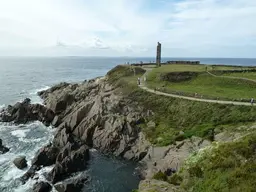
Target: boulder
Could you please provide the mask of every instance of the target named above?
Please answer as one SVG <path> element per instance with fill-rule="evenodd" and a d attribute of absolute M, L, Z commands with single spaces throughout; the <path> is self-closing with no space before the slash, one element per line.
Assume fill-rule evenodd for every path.
<path fill-rule="evenodd" d="M 25 156 L 22 156 L 15 158 L 13 162 L 15 166 L 19 169 L 23 169 L 27 167 L 27 163 L 26 158 Z"/>
<path fill-rule="evenodd" d="M 34 157 L 32 161 L 32 165 L 39 166 L 44 166 L 42 167 L 53 165 L 55 163 L 57 156 L 59 152 L 59 150 L 58 148 L 51 145 L 47 145 L 49 146 L 44 147 L 41 149 L 39 151 L 35 157 Z"/>
<path fill-rule="evenodd" d="M 52 188 L 50 184 L 46 182 L 38 182 L 34 184 L 33 188 L 33 192 L 50 192 Z"/>
<path fill-rule="evenodd" d="M 72 180 L 62 182 L 55 185 L 54 184 L 55 189 L 59 192 L 81 192 L 84 186 L 88 180 L 88 177 L 84 178 L 70 179 Z"/>
<path fill-rule="evenodd" d="M 9 148 L 8 148 L 4 146 L 3 147 L 2 141 L 0 138 L 0 154 L 3 154 L 8 152 L 9 150 Z"/>

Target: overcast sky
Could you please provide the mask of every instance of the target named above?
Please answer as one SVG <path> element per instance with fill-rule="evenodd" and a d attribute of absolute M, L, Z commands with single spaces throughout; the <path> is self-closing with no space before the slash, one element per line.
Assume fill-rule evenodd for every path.
<path fill-rule="evenodd" d="M 157 41 L 161 41 L 163 48 L 163 56 L 178 57 L 256 57 L 256 0 L 0 0 L 0 56 L 8 56 L 12 55 L 17 56 L 154 56 Z"/>

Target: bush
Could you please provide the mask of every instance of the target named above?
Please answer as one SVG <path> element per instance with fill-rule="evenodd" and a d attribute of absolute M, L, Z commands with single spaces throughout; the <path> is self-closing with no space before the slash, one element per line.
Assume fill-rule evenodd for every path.
<path fill-rule="evenodd" d="M 168 179 L 167 175 L 160 171 L 156 173 L 153 177 L 153 179 L 164 181 L 167 181 Z"/>

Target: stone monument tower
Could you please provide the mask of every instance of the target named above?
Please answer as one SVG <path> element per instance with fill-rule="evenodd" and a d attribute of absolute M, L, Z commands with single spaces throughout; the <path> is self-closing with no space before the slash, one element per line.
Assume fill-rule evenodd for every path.
<path fill-rule="evenodd" d="M 161 43 L 158 42 L 157 47 L 157 51 L 156 60 L 156 64 L 159 68 L 161 65 Z"/>

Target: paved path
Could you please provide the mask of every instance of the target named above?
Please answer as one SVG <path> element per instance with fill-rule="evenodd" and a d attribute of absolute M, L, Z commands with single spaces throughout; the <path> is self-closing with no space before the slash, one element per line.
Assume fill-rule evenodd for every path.
<path fill-rule="evenodd" d="M 192 97 L 184 96 L 173 94 L 161 92 L 156 90 L 156 91 L 147 87 L 144 82 L 144 78 L 150 70 L 151 69 L 145 69 L 147 70 L 145 74 L 141 77 L 141 85 L 139 87 L 144 90 L 146 91 L 154 94 L 166 96 L 176 98 L 184 99 L 193 101 L 197 101 L 211 103 L 225 104 L 238 105 L 249 106 L 253 106 L 248 102 L 242 102 L 228 101 L 218 100 L 204 99 Z"/>

